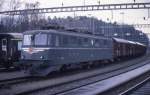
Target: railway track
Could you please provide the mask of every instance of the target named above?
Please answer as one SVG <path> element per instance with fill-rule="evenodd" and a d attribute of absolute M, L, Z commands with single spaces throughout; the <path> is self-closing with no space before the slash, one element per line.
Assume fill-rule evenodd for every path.
<path fill-rule="evenodd" d="M 16 71 L 12 72 L 6 72 L 0 73 L 0 83 L 6 82 L 12 80 L 19 79 L 20 78 L 29 77 L 29 75 L 24 73 L 24 71 Z"/>
<path fill-rule="evenodd" d="M 10 72 L 17 71 L 20 69 L 18 68 L 13 67 L 7 68 L 2 68 L 2 66 L 0 69 L 0 73 L 6 72 Z"/>
<path fill-rule="evenodd" d="M 139 84 L 139 82 L 144 80 L 148 78 L 150 73 L 150 64 L 146 64 L 148 65 L 145 65 L 141 67 L 127 72 L 122 74 L 118 75 L 115 76 L 101 81 L 96 82 L 92 84 L 86 85 L 79 88 L 74 89 L 69 91 L 65 91 L 65 92 L 58 94 L 61 95 L 120 95 L 121 92 L 136 84 Z M 145 89 L 142 89 L 142 92 L 145 94 L 140 93 L 142 94 L 134 94 L 137 95 L 149 95 L 149 90 L 147 90 L 147 92 L 148 94 L 145 93 Z M 126 93 L 128 94 L 124 94 L 126 95 L 130 95 L 130 93 Z"/>
<path fill-rule="evenodd" d="M 62 95 L 66 95 L 66 93 L 72 90 L 77 89 L 84 86 L 96 83 L 100 81 L 102 81 L 108 79 L 112 77 L 115 77 L 116 76 L 124 73 L 130 71 L 131 70 L 133 70 L 139 67 L 134 68 L 134 67 L 132 68 L 131 66 L 130 70 L 128 69 L 130 68 L 122 70 L 117 70 L 112 73 L 108 73 L 101 75 L 99 75 L 92 77 L 87 78 L 82 80 L 82 79 L 80 80 L 65 84 L 52 89 L 52 88 L 47 89 L 47 90 L 44 95 L 57 95 L 55 94 Z M 42 94 L 44 92 L 40 92 L 39 94 L 37 92 L 34 94 L 28 94 L 31 95 L 38 95 Z M 80 93 L 76 94 L 74 95 L 80 95 L 78 94 Z M 71 93 L 67 94 L 67 95 L 71 95 L 69 94 Z M 49 93 L 51 94 L 46 94 Z M 64 88 L 65 87 L 67 88 Z M 54 92 L 55 91 L 57 92 Z"/>
<path fill-rule="evenodd" d="M 47 95 L 47 93 L 52 94 L 58 94 L 63 92 L 66 91 L 73 89 L 90 84 L 94 82 L 100 81 L 113 76 L 120 74 L 125 72 L 139 67 L 143 65 L 148 64 L 146 63 L 150 61 L 148 61 L 144 63 L 135 65 L 136 63 L 133 61 L 130 62 L 130 63 L 122 65 L 123 64 L 117 64 L 117 66 L 115 65 L 109 67 L 109 68 L 93 70 L 88 70 L 82 73 L 75 74 L 73 75 L 71 74 L 69 75 L 56 78 L 40 78 L 26 79 L 20 80 L 16 82 L 17 81 L 12 82 L 14 81 L 3 83 L 8 85 L 10 86 L 8 87 L 12 89 L 7 89 L 0 90 L 0 92 L 8 93 L 8 92 L 12 94 L 10 95 L 28 95 L 26 94 L 33 95 Z M 132 62 L 132 66 L 131 64 Z M 128 70 L 127 68 L 128 66 Z M 113 75 L 112 73 L 113 71 Z"/>
<path fill-rule="evenodd" d="M 63 92 L 66 91 L 90 84 L 97 81 L 103 80 L 110 77 L 114 76 L 118 74 L 123 73 L 129 70 L 136 68 L 145 64 L 147 64 L 148 60 L 146 63 L 138 64 L 135 67 L 136 62 L 134 61 L 141 61 L 146 60 L 143 58 L 141 59 L 133 60 L 129 62 L 125 62 L 123 65 L 121 64 L 112 65 L 112 66 L 104 68 L 98 69 L 100 68 L 96 68 L 96 70 L 93 69 L 89 70 L 84 70 L 84 71 L 80 73 L 76 73 L 76 72 L 66 74 L 58 75 L 53 77 L 39 78 L 35 77 L 31 77 L 17 78 L 0 81 L 0 85 L 1 89 L 0 88 L 0 93 L 3 92 L 1 95 L 3 95 L 9 92 L 10 93 L 12 93 L 9 95 L 28 95 L 26 94 L 33 95 L 47 95 L 46 93 L 54 94 L 58 94 Z M 123 70 L 124 68 L 124 71 L 120 71 Z M 128 69 L 125 68 L 129 67 L 128 68 Z M 111 73 L 112 71 L 113 73 L 113 74 Z"/>
<path fill-rule="evenodd" d="M 120 95 L 150 95 L 150 77 L 149 77 L 145 79 L 144 80 L 137 84 L 132 87 L 131 87 L 125 91 L 119 94 Z"/>
<path fill-rule="evenodd" d="M 32 78 L 28 77 L 18 77 L 20 78 L 15 78 L 11 79 L 3 80 L 0 81 L 0 87 L 1 89 L 7 87 L 9 87 L 11 85 L 25 82 L 30 80 Z"/>

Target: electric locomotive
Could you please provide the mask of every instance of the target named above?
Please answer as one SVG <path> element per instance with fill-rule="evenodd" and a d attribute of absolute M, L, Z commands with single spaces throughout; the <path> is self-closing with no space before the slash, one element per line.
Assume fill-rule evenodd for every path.
<path fill-rule="evenodd" d="M 65 68 L 66 67 L 78 65 L 88 65 L 92 63 L 93 62 L 98 62 L 106 60 L 112 61 L 115 59 L 125 57 L 131 57 L 139 55 L 139 56 L 144 54 L 146 49 L 144 45 L 139 44 L 135 42 L 130 41 L 116 38 L 108 38 L 100 36 L 92 35 L 90 34 L 76 33 L 69 31 L 59 29 L 59 30 L 52 29 L 50 30 L 34 30 L 28 31 L 23 33 L 23 42 L 21 58 L 21 63 L 25 65 L 24 66 L 28 67 L 27 71 L 31 74 L 34 75 L 40 75 L 44 76 L 48 74 L 53 71 L 57 71 Z M 141 52 L 136 52 L 136 51 L 140 51 Z"/>
<path fill-rule="evenodd" d="M 97 60 L 109 60 L 113 59 L 112 42 L 113 42 L 112 39 L 98 36 L 88 34 L 69 32 L 64 31 L 66 30 L 31 30 L 33 31 L 28 31 L 23 34 L 24 35 L 23 37 L 22 56 L 22 64 L 27 65 L 29 66 L 27 67 L 31 67 L 29 71 L 36 74 L 37 73 L 38 74 L 45 75 L 52 71 L 57 70 L 59 70 L 65 68 L 66 66 L 73 65 L 80 65 L 80 63 L 87 65 L 88 63 L 89 62 Z"/>

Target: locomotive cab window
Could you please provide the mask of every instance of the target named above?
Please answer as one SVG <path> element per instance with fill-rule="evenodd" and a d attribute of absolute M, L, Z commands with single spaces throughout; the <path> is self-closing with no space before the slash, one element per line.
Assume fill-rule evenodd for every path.
<path fill-rule="evenodd" d="M 41 45 L 48 45 L 47 38 L 47 34 L 36 34 L 32 35 L 24 35 L 23 42 L 24 45 L 36 45 L 34 46 L 38 45 L 36 46 Z"/>
<path fill-rule="evenodd" d="M 31 39 L 32 35 L 24 35 L 23 40 L 23 45 L 31 45 L 31 41 L 33 41 Z"/>
<path fill-rule="evenodd" d="M 35 43 L 33 44 L 36 45 L 47 45 L 47 34 L 36 34 L 34 38 Z"/>

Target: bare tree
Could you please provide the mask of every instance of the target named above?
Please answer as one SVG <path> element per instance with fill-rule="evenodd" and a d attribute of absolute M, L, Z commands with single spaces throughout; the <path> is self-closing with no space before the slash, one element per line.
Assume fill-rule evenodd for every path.
<path fill-rule="evenodd" d="M 27 14 L 25 11 L 23 16 L 25 21 L 27 21 L 29 27 L 27 28 L 29 29 L 33 29 L 38 28 L 39 24 L 38 22 L 39 22 L 42 16 L 42 14 L 39 14 L 35 12 L 34 14 Z M 33 3 L 25 3 L 25 9 L 35 9 L 39 8 L 40 4 L 39 2 L 35 2 Z"/>
<path fill-rule="evenodd" d="M 7 5 L 9 6 L 8 9 L 9 10 L 16 10 L 20 8 L 21 6 L 21 1 L 19 0 L 11 0 L 9 1 L 8 1 Z M 8 22 L 8 24 L 7 24 L 10 28 L 10 32 L 14 32 L 15 31 L 14 27 L 16 26 L 16 20 L 14 16 L 15 15 L 10 15 L 8 19 L 9 19 Z"/>
<path fill-rule="evenodd" d="M 9 4 L 8 2 L 9 10 L 16 10 L 21 7 L 21 3 L 22 4 L 20 0 L 10 0 Z"/>

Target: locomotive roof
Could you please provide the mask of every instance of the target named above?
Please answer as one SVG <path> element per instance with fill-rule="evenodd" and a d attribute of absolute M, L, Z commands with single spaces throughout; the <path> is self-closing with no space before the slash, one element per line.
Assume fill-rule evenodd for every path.
<path fill-rule="evenodd" d="M 23 33 L 0 33 L 0 36 L 11 37 L 18 39 L 21 39 L 23 37 L 22 34 Z"/>
<path fill-rule="evenodd" d="M 71 32 L 67 32 L 64 30 L 54 30 L 50 29 L 52 30 L 32 30 L 24 32 L 23 34 L 32 34 L 45 33 L 51 33 L 56 34 L 69 35 L 81 37 L 84 37 L 89 38 L 87 37 L 91 38 L 92 36 L 92 38 L 103 39 L 110 39 L 111 41 L 111 38 L 101 37 L 103 36 L 90 35 L 92 34 L 78 33 L 73 32 L 69 31 Z"/>

